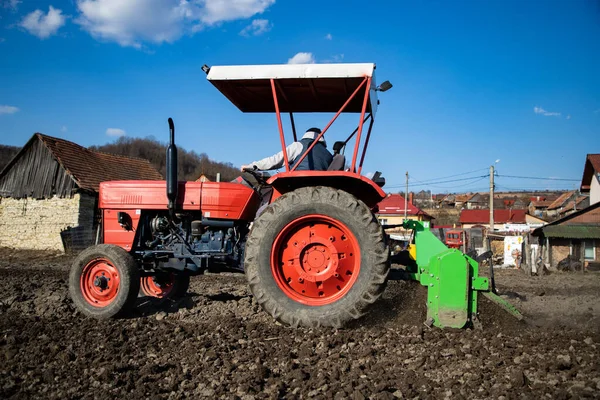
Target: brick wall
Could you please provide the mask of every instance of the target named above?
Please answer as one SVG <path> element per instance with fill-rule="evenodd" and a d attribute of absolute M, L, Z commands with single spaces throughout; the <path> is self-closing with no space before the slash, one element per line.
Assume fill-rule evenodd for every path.
<path fill-rule="evenodd" d="M 24 249 L 47 250 L 64 250 L 60 232 L 68 227 L 82 226 L 86 235 L 90 238 L 93 236 L 93 222 L 95 203 L 95 197 L 85 194 L 77 194 L 72 198 L 62 198 L 54 197 L 50 199 L 22 199 L 0 198 L 0 247 L 6 247 Z"/>
<path fill-rule="evenodd" d="M 559 262 L 566 258 L 570 253 L 570 247 L 571 243 L 570 239 L 550 239 L 552 252 L 552 260 L 551 267 L 556 268 Z"/>

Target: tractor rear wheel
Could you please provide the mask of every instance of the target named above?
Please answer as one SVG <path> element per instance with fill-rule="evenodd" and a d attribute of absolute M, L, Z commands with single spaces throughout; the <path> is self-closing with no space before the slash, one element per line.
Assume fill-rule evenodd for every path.
<path fill-rule="evenodd" d="M 69 287 L 70 295 L 74 303 L 80 311 L 89 316 L 100 319 L 106 319 L 123 314 L 130 310 L 135 303 L 140 286 L 139 270 L 133 257 L 126 250 L 114 245 L 102 244 L 87 248 L 75 259 L 71 268 L 69 279 Z"/>
<path fill-rule="evenodd" d="M 282 196 L 269 206 L 255 221 L 246 243 L 245 270 L 251 291 L 263 309 L 281 322 L 295 327 L 300 326 L 314 327 L 325 326 L 340 327 L 350 320 L 360 318 L 370 305 L 380 297 L 385 287 L 389 268 L 389 254 L 383 230 L 370 209 L 361 201 L 347 192 L 327 187 L 308 187 L 295 190 Z"/>
<path fill-rule="evenodd" d="M 154 276 L 145 276 L 140 279 L 141 293 L 146 296 L 153 298 L 159 301 L 174 300 L 178 300 L 185 296 L 188 290 L 190 281 L 190 275 L 185 274 L 164 273 L 166 274 L 158 274 Z"/>

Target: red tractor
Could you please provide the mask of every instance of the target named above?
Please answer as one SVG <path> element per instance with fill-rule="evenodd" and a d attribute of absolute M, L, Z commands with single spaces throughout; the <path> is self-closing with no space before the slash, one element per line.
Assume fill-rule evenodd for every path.
<path fill-rule="evenodd" d="M 445 243 L 447 247 L 452 248 L 458 249 L 466 252 L 468 245 L 468 237 L 467 232 L 463 229 L 449 229 L 446 233 Z"/>
<path fill-rule="evenodd" d="M 237 271 L 245 273 L 252 293 L 264 309 L 279 321 L 294 326 L 340 326 L 352 319 L 358 318 L 382 295 L 389 272 L 389 253 L 385 234 L 372 210 L 386 195 L 381 189 L 385 181 L 377 172 L 371 179 L 361 174 L 378 104 L 377 92 L 389 89 L 392 85 L 387 81 L 377 87 L 374 77 L 375 64 L 313 64 L 301 65 L 226 66 L 203 67 L 209 81 L 243 112 L 275 112 L 277 119 L 280 139 L 285 161 L 285 171 L 271 176 L 250 170 L 257 183 L 207 182 L 179 182 L 177 178 L 177 151 L 174 141 L 174 125 L 170 118 L 170 143 L 167 149 L 167 181 L 111 181 L 100 184 L 99 204 L 102 214 L 102 243 L 84 250 L 73 263 L 69 278 L 70 294 L 75 304 L 86 315 L 102 319 L 121 315 L 133 307 L 140 290 L 147 296 L 164 299 L 176 299 L 186 294 L 191 276 L 208 271 Z M 334 112 L 334 116 L 295 165 L 298 166 L 341 113 L 358 113 L 360 117 L 357 128 L 345 140 L 334 143 L 334 159 L 328 171 L 298 171 L 288 163 L 281 113 L 289 113 L 293 137 L 296 141 L 294 112 Z M 344 155 L 345 145 L 354 137 L 354 146 L 348 166 Z"/>

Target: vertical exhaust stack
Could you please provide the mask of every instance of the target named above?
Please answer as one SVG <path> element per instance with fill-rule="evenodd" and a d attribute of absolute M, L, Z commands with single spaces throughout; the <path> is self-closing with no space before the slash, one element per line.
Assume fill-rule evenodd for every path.
<path fill-rule="evenodd" d="M 170 142 L 166 151 L 166 183 L 168 203 L 168 207 L 171 218 L 174 218 L 176 204 L 178 192 L 178 182 L 177 169 L 178 165 L 177 160 L 177 148 L 174 139 L 174 124 L 172 118 L 169 118 L 168 121 L 170 133 Z"/>

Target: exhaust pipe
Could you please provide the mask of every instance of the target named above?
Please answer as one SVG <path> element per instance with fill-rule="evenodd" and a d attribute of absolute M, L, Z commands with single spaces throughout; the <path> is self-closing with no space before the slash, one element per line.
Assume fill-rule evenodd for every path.
<path fill-rule="evenodd" d="M 177 164 L 177 148 L 174 139 L 174 124 L 172 118 L 169 118 L 168 121 L 170 133 L 170 142 L 166 151 L 166 186 L 169 212 L 172 219 L 174 219 L 176 202 L 177 201 L 178 189 Z"/>

